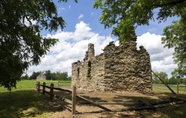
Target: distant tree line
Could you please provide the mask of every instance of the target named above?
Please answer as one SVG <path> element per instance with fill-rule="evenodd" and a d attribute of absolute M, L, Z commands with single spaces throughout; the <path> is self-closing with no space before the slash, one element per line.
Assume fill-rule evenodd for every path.
<path fill-rule="evenodd" d="M 27 74 L 21 77 L 22 81 L 23 79 L 26 80 L 35 80 L 40 73 L 42 73 L 46 76 L 46 80 L 71 80 L 71 77 L 68 77 L 68 73 L 66 72 L 52 72 L 49 70 L 45 71 L 43 71 L 33 72 L 29 77 Z"/>
<path fill-rule="evenodd" d="M 70 75 L 68 78 L 68 73 L 66 72 L 52 72 L 49 70 L 45 70 L 47 71 L 43 71 L 33 72 L 29 77 L 27 74 L 21 77 L 22 81 L 23 79 L 28 80 L 36 80 L 37 76 L 41 73 L 42 73 L 46 76 L 46 80 L 71 80 L 71 79 Z M 163 72 L 155 72 L 155 74 L 159 76 L 162 80 L 168 84 L 175 84 L 179 83 L 180 84 L 185 84 L 186 86 L 186 78 L 182 77 L 176 75 L 175 72 L 172 72 L 171 75 L 172 75 L 169 79 L 167 73 Z M 152 75 L 152 83 L 155 84 L 163 84 L 159 79 L 158 77 L 153 74 Z"/>
<path fill-rule="evenodd" d="M 171 73 L 172 75 L 169 79 L 168 76 L 165 72 L 155 72 L 155 74 L 152 74 L 152 83 L 155 84 L 163 84 L 156 75 L 158 75 L 162 80 L 168 84 L 177 84 L 177 83 L 181 84 L 185 84 L 186 86 L 186 78 L 178 76 L 177 75 L 176 77 L 174 73 Z"/>

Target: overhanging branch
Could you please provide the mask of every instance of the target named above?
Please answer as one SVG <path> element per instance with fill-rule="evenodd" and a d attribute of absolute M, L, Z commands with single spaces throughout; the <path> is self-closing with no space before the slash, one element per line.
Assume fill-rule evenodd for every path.
<path fill-rule="evenodd" d="M 169 6 L 173 6 L 181 3 L 186 2 L 186 0 L 176 0 L 178 1 L 174 1 L 162 4 L 157 5 L 153 5 L 157 7 Z"/>

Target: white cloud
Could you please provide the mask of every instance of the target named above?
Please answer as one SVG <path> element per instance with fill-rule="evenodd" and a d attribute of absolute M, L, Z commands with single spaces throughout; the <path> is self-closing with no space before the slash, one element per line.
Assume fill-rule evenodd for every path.
<path fill-rule="evenodd" d="M 91 12 L 91 16 L 94 15 L 94 12 Z"/>
<path fill-rule="evenodd" d="M 75 29 L 76 27 L 75 33 L 74 31 L 73 39 L 77 41 L 80 40 L 89 38 L 95 35 L 95 33 L 91 32 L 91 29 L 88 24 L 87 24 L 82 21 L 80 23 L 76 24 Z"/>
<path fill-rule="evenodd" d="M 101 53 L 103 48 L 109 43 L 109 42 L 114 40 L 117 46 L 119 42 L 109 36 L 101 36 L 97 33 L 91 31 L 91 29 L 88 24 L 87 24 L 82 21 L 78 23 L 77 23 L 75 27 L 75 31 L 73 32 L 69 32 L 59 31 L 55 33 L 57 34 L 51 35 L 46 35 L 48 36 L 59 39 L 59 41 L 55 46 L 51 48 L 49 53 L 41 59 L 41 63 L 37 66 L 31 66 L 27 72 L 30 74 L 34 71 L 39 71 L 50 70 L 53 72 L 59 71 L 64 72 L 68 72 L 70 76 L 71 74 L 71 66 L 72 62 L 74 62 L 78 60 L 83 60 L 86 51 L 88 47 L 88 43 L 93 43 L 95 48 L 95 54 L 97 55 Z M 142 45 L 146 48 L 149 53 L 151 58 L 152 70 L 157 71 L 161 71 L 169 73 L 177 66 L 173 63 L 172 57 L 172 54 L 173 50 L 171 49 L 163 48 L 163 46 L 161 43 L 161 36 L 159 35 L 151 34 L 147 32 L 142 35 L 138 37 L 137 44 L 138 48 L 141 44 Z"/>
<path fill-rule="evenodd" d="M 71 9 L 71 5 L 69 5 L 68 8 Z"/>
<path fill-rule="evenodd" d="M 79 14 L 81 15 L 77 18 L 79 19 L 83 18 L 84 15 L 83 14 Z"/>
<path fill-rule="evenodd" d="M 59 41 L 55 46 L 51 47 L 50 51 L 47 55 L 42 58 L 41 59 L 41 63 L 37 66 L 31 66 L 28 71 L 27 71 L 29 75 L 34 71 L 41 71 L 50 70 L 53 72 L 59 71 L 64 72 L 68 72 L 70 76 L 71 74 L 71 66 L 72 62 L 74 62 L 78 60 L 82 60 L 83 59 L 85 55 L 85 51 L 86 51 L 88 47 L 88 43 L 94 43 L 95 49 L 95 53 L 96 55 L 101 53 L 103 48 L 111 41 L 114 40 L 109 36 L 101 36 L 98 34 L 91 31 L 91 29 L 88 24 L 87 24 L 82 21 L 78 23 L 77 23 L 75 27 L 75 31 L 74 32 L 70 32 L 58 31 L 56 34 L 52 35 L 49 34 L 45 37 L 50 37 L 57 38 L 60 40 Z"/>
<path fill-rule="evenodd" d="M 164 48 L 163 45 L 162 43 L 161 45 L 161 38 L 162 36 L 154 34 L 151 34 L 148 32 L 138 37 L 137 43 L 138 47 L 141 45 L 143 45 L 146 49 L 150 55 L 151 60 L 152 70 L 160 72 L 160 71 L 169 73 L 176 68 L 176 64 L 174 64 L 172 57 L 173 49 Z"/>

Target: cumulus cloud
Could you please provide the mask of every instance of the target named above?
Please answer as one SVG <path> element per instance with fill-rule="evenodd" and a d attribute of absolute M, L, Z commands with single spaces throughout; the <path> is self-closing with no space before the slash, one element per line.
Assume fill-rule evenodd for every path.
<path fill-rule="evenodd" d="M 78 23 L 77 23 L 73 32 L 58 31 L 56 34 L 52 35 L 47 35 L 47 37 L 59 38 L 59 41 L 55 46 L 51 47 L 50 52 L 45 56 L 41 58 L 41 63 L 37 66 L 31 66 L 27 72 L 30 74 L 34 71 L 39 71 L 50 70 L 53 72 L 59 71 L 62 72 L 68 72 L 70 76 L 71 74 L 71 66 L 72 62 L 74 62 L 78 60 L 83 60 L 86 51 L 88 47 L 88 43 L 93 43 L 95 48 L 95 54 L 97 55 L 101 53 L 102 53 L 102 49 L 111 41 L 115 41 L 115 45 L 119 45 L 119 41 L 118 41 L 114 39 L 110 36 L 102 36 L 97 33 L 93 32 L 87 23 L 86 23 L 82 21 Z M 147 32 L 140 36 L 138 36 L 137 42 L 137 46 L 138 48 L 141 44 L 142 45 L 146 48 L 150 55 L 151 60 L 152 70 L 160 72 L 161 71 L 169 73 L 177 66 L 173 63 L 172 56 L 173 50 L 171 49 L 163 48 L 163 46 L 161 43 L 161 35 L 151 34 Z"/>
<path fill-rule="evenodd" d="M 77 18 L 79 19 L 83 18 L 84 15 L 83 14 L 79 14 L 81 15 Z"/>
<path fill-rule="evenodd" d="M 91 29 L 88 24 L 87 24 L 82 21 L 80 23 L 76 24 L 75 29 L 76 27 L 73 37 L 73 39 L 77 41 L 79 40 L 83 40 L 84 39 L 89 38 L 95 35 L 95 33 L 91 32 Z"/>
<path fill-rule="evenodd" d="M 170 73 L 175 67 L 176 69 L 176 63 L 175 65 L 172 58 L 172 54 L 174 50 L 172 49 L 164 48 L 162 43 L 161 45 L 161 38 L 162 36 L 154 34 L 151 34 L 148 32 L 138 37 L 137 42 L 137 46 L 143 45 L 146 49 L 150 55 L 151 60 L 152 70 L 160 72 L 162 72 L 160 71 Z"/>
<path fill-rule="evenodd" d="M 75 31 L 74 32 L 70 32 L 58 31 L 56 34 L 52 35 L 48 34 L 46 37 L 58 38 L 60 40 L 59 41 L 55 46 L 51 47 L 50 52 L 45 56 L 41 58 L 41 63 L 37 66 L 31 66 L 27 72 L 29 75 L 32 74 L 33 71 L 41 71 L 50 70 L 53 72 L 59 71 L 62 72 L 68 72 L 70 76 L 71 74 L 71 66 L 72 62 L 74 62 L 78 60 L 82 60 L 83 59 L 85 55 L 85 51 L 87 50 L 88 46 L 89 43 L 93 43 L 95 47 L 95 54 L 97 55 L 101 53 L 102 52 L 101 48 L 102 50 L 109 42 L 115 40 L 108 36 L 101 36 L 97 33 L 92 32 L 91 29 L 88 24 L 87 24 L 82 21 L 78 23 L 77 23 L 75 27 Z"/>

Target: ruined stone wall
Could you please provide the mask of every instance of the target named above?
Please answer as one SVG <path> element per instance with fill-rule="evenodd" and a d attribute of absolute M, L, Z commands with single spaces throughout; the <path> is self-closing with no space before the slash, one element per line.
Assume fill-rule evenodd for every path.
<path fill-rule="evenodd" d="M 150 59 L 148 52 L 147 52 L 142 45 L 138 51 L 136 48 L 136 41 L 131 41 L 125 42 L 119 46 L 115 46 L 112 42 L 104 48 L 103 53 L 97 56 L 94 56 L 94 47 L 93 43 L 88 45 L 88 50 L 85 55 L 85 57 L 83 61 L 74 62 L 72 65 L 72 84 L 77 86 L 77 88 L 87 90 L 94 90 L 115 91 L 119 90 L 126 91 L 135 91 L 144 93 L 149 92 L 151 92 L 152 88 L 151 68 Z"/>
<path fill-rule="evenodd" d="M 149 54 L 147 52 L 142 45 L 138 51 L 136 48 L 136 42 L 134 41 L 129 41 L 131 42 L 126 42 L 120 46 L 116 46 L 112 43 L 111 43 L 105 47 L 104 51 L 105 63 L 105 75 L 104 82 L 107 86 L 104 88 L 107 90 L 121 90 L 142 92 L 149 92 L 153 89 L 152 88 L 151 67 Z"/>
<path fill-rule="evenodd" d="M 104 70 L 105 68 L 104 56 L 105 55 L 101 54 L 97 56 L 94 56 L 94 45 L 90 43 L 88 46 L 88 49 L 85 54 L 85 57 L 82 62 L 78 61 L 73 63 L 72 66 L 72 85 L 76 85 L 78 89 L 79 88 L 85 90 L 93 90 L 98 87 L 99 88 L 103 88 L 100 86 L 102 86 L 100 81 L 102 81 L 104 77 Z"/>

